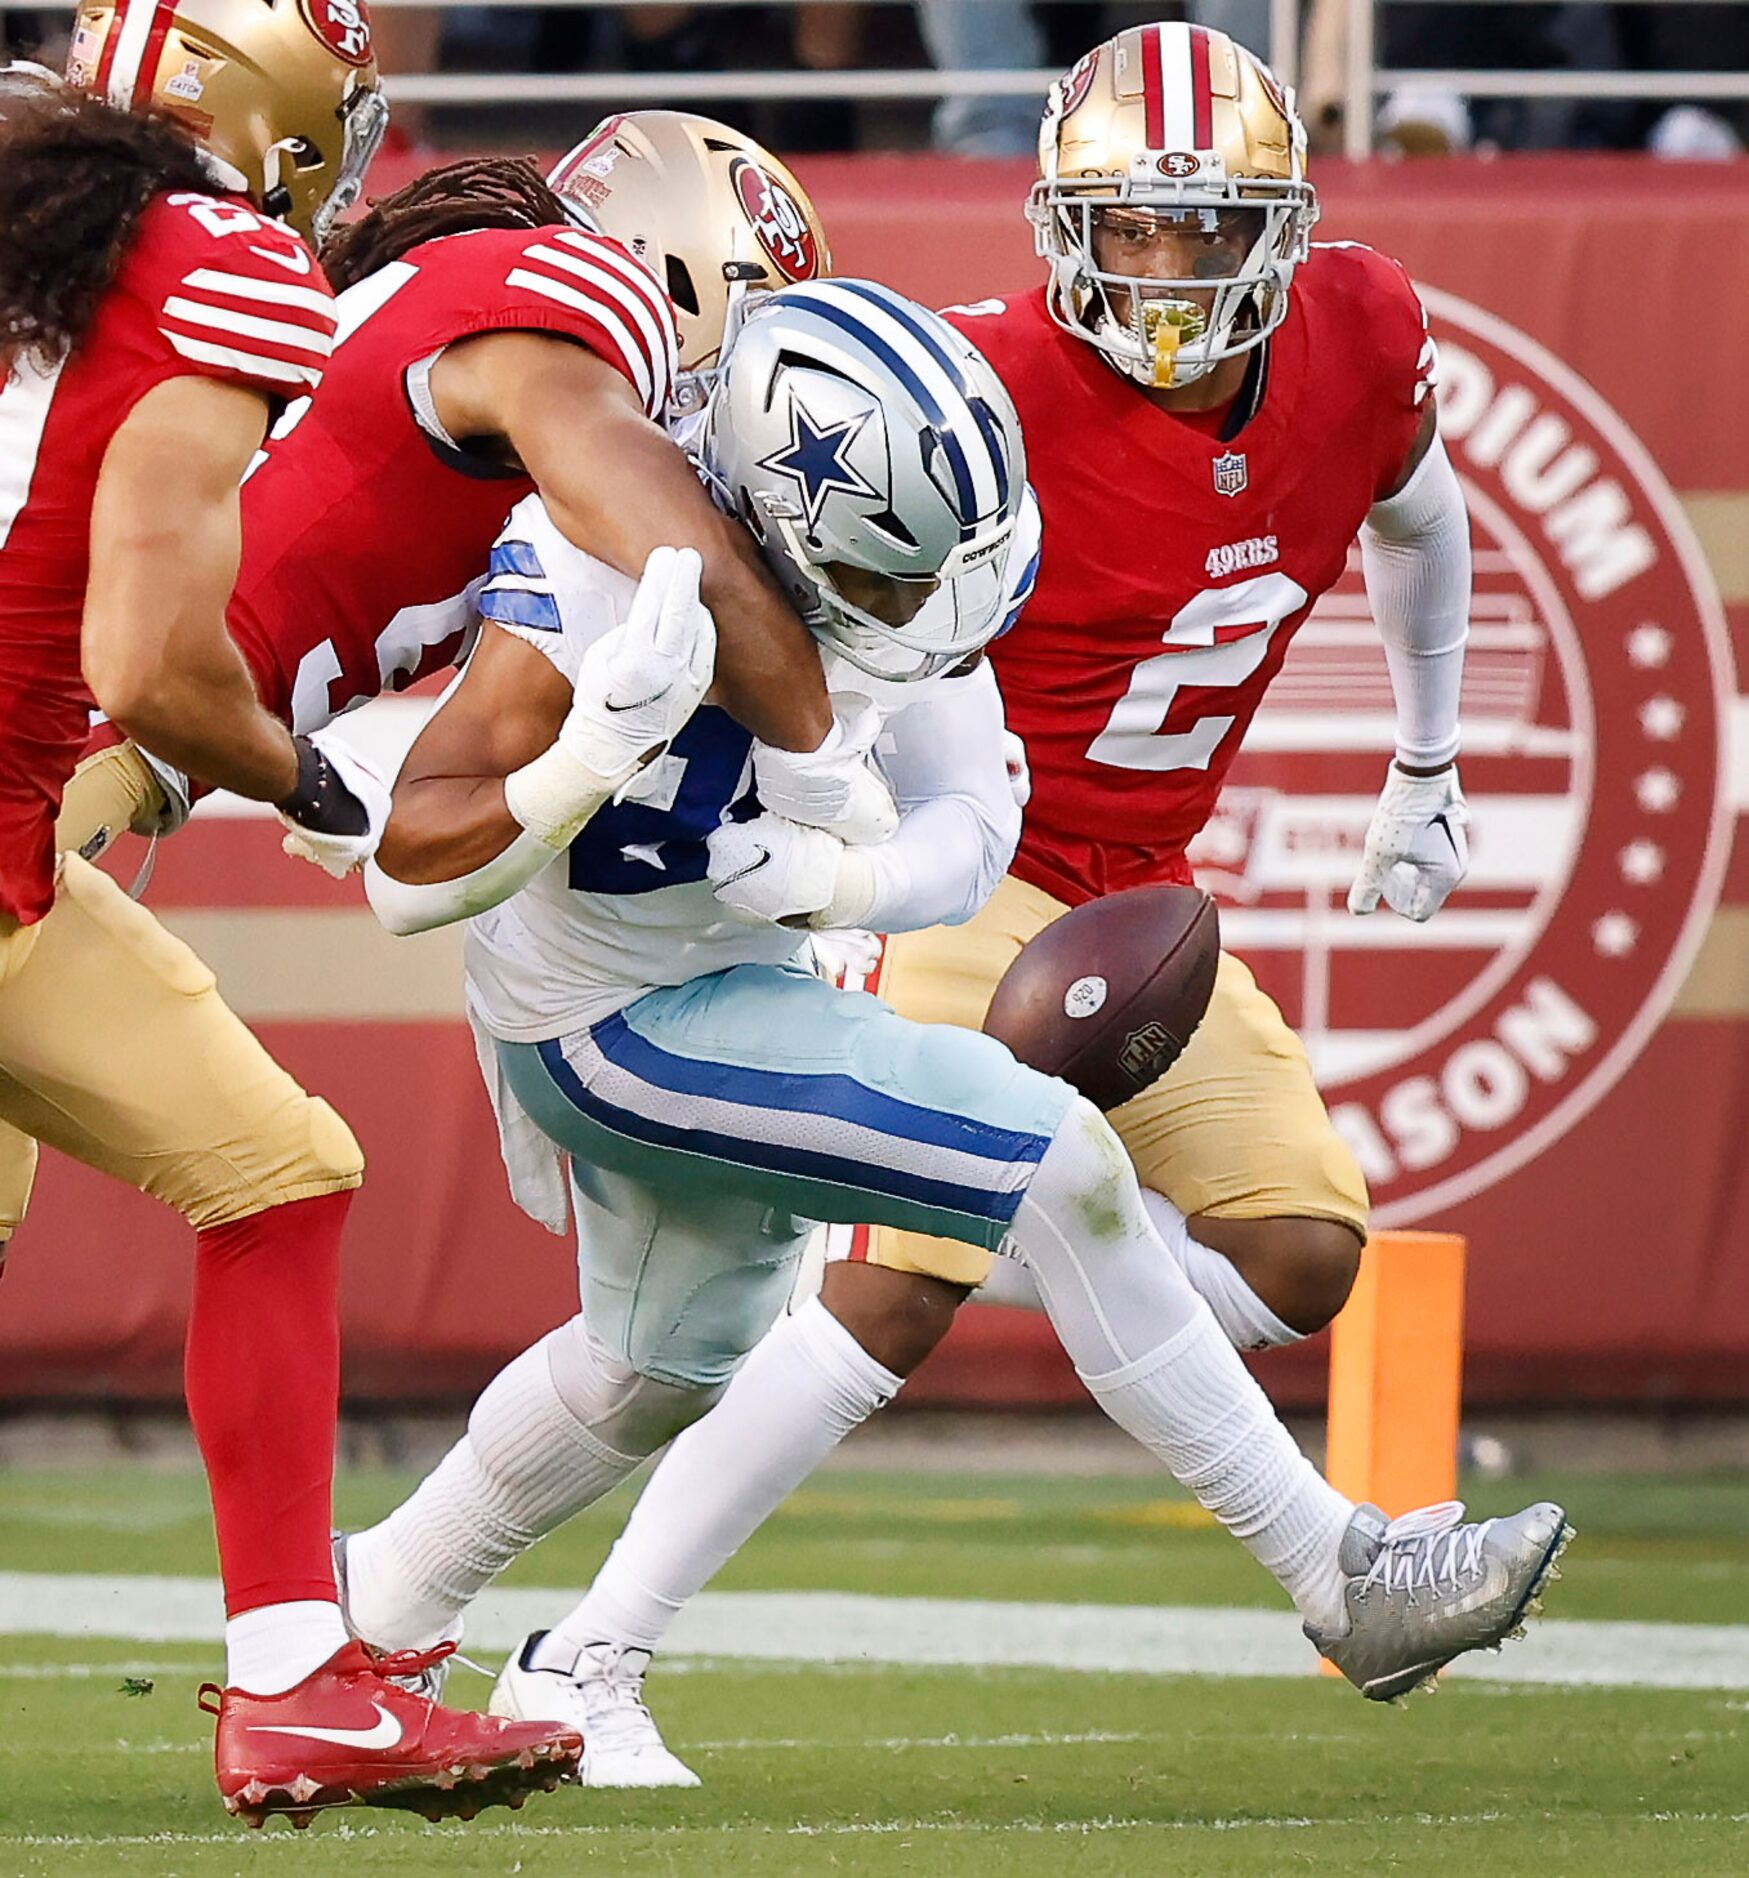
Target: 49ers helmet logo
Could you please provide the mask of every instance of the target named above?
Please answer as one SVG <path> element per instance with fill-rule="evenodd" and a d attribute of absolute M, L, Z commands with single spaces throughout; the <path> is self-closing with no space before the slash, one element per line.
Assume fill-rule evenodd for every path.
<path fill-rule="evenodd" d="M 1556 1143 L 1616 1086 L 1666 1015 L 1718 901 L 1731 824 L 1723 725 L 1736 687 L 1719 599 L 1684 516 L 1648 452 L 1592 387 L 1522 332 L 1460 299 L 1424 293 L 1439 351 L 1440 424 L 1471 509 L 1476 578 L 1464 692 L 1464 781 L 1473 816 L 1470 878 L 1426 927 L 1381 912 L 1362 922 L 1333 911 L 1351 878 L 1391 735 L 1389 681 L 1354 570 L 1323 600 L 1296 639 L 1193 858 L 1227 899 L 1222 931 L 1306 1036 L 1335 1122 L 1367 1173 L 1379 1227 L 1428 1219 L 1494 1185 Z M 1354 735 L 1363 716 L 1379 726 L 1362 752 Z"/>
<path fill-rule="evenodd" d="M 816 277 L 819 267 L 818 248 L 812 228 L 790 190 L 747 157 L 737 157 L 731 169 L 731 181 L 739 201 L 758 240 L 779 273 L 790 283 Z"/>
<path fill-rule="evenodd" d="M 318 38 L 346 63 L 358 67 L 369 65 L 374 57 L 371 24 L 364 0 L 299 0 L 304 18 Z"/>

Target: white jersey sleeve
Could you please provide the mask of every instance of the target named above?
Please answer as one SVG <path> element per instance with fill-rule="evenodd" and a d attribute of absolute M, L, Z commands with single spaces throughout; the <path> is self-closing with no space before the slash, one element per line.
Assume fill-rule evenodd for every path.
<path fill-rule="evenodd" d="M 573 545 L 552 521 L 539 495 L 530 495 L 513 509 L 492 551 L 488 573 L 478 601 L 481 616 L 539 651 L 573 684 L 587 647 L 625 618 L 638 582 Z"/>
<path fill-rule="evenodd" d="M 968 675 L 921 687 L 917 701 L 889 718 L 877 752 L 901 812 L 900 827 L 888 841 L 865 852 L 875 871 L 875 899 L 864 920 L 874 931 L 897 932 L 967 921 L 986 903 L 1012 862 L 1021 830 L 1021 814 L 1008 781 L 1002 704 L 993 671 L 986 661 Z"/>

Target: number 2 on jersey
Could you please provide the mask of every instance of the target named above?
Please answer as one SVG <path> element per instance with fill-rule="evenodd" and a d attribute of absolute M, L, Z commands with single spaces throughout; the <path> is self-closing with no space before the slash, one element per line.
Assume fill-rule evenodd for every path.
<path fill-rule="evenodd" d="M 1258 670 L 1280 626 L 1309 603 L 1310 596 L 1300 584 L 1277 570 L 1225 588 L 1203 590 L 1177 612 L 1161 637 L 1165 650 L 1140 662 L 1132 672 L 1128 688 L 1085 753 L 1089 760 L 1113 767 L 1157 772 L 1179 769 L 1206 769 L 1221 741 L 1237 720 L 1235 716 L 1214 711 L 1170 733 L 1163 729 L 1179 692 L 1188 687 L 1224 689 L 1240 686 Z"/>

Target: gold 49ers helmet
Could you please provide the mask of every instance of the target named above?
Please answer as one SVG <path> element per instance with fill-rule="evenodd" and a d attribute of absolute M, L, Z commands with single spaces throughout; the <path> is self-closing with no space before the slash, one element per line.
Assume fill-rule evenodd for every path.
<path fill-rule="evenodd" d="M 690 377 L 677 402 L 697 402 L 700 382 L 714 370 L 740 319 L 747 296 L 830 275 L 831 257 L 824 231 L 810 198 L 787 168 L 749 137 L 706 117 L 681 111 L 647 110 L 607 117 L 557 164 L 547 181 L 589 224 L 622 242 L 663 280 L 677 315 L 682 373 Z"/>
<path fill-rule="evenodd" d="M 1165 388 L 1186 384 L 1263 341 L 1286 316 L 1292 271 L 1306 255 L 1318 205 L 1305 173 L 1306 138 L 1291 97 L 1261 60 L 1220 31 L 1170 22 L 1127 30 L 1093 50 L 1052 86 L 1040 132 L 1040 175 L 1027 203 L 1039 253 L 1050 261 L 1049 306 L 1058 324 L 1097 347 L 1119 370 L 1146 386 Z M 1190 271 L 1165 276 L 1145 260 L 1148 238 L 1164 230 L 1181 237 L 1171 245 Z M 1113 266 L 1128 241 L 1139 259 L 1135 272 Z"/>
<path fill-rule="evenodd" d="M 365 0 L 84 0 L 76 17 L 66 71 L 67 81 L 123 109 L 160 112 L 177 120 L 226 173 L 221 179 L 317 242 L 333 220 L 355 201 L 388 123 Z"/>

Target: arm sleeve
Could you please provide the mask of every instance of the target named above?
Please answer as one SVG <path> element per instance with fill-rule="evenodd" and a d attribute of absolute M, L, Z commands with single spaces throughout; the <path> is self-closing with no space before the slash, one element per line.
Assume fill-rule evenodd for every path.
<path fill-rule="evenodd" d="M 1361 530 L 1362 563 L 1369 601 L 1383 642 L 1395 701 L 1397 758 L 1404 765 L 1427 767 L 1454 762 L 1460 745 L 1459 704 L 1471 598 L 1470 524 L 1462 492 L 1438 435 L 1402 491 L 1374 505 Z"/>
<path fill-rule="evenodd" d="M 965 677 L 944 682 L 890 720 L 891 749 L 882 758 L 901 813 L 900 827 L 887 842 L 863 851 L 873 871 L 873 900 L 858 923 L 883 933 L 966 922 L 983 906 L 1007 871 L 1019 839 L 1021 815 L 1010 790 L 1003 750 L 1003 709 L 993 673 L 986 662 Z"/>

